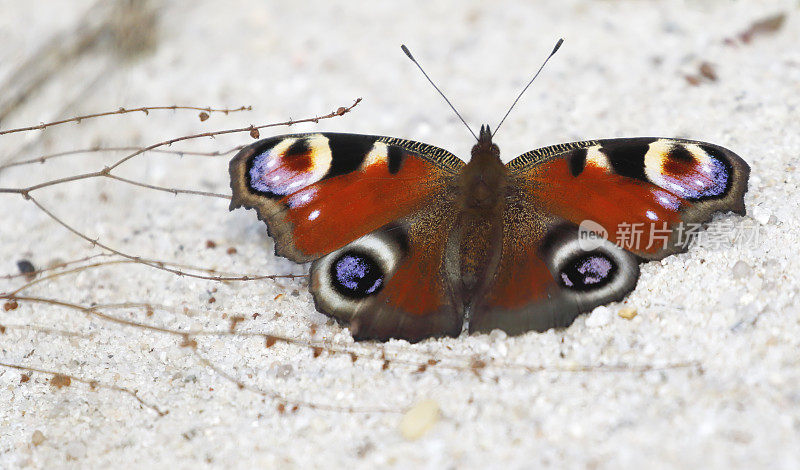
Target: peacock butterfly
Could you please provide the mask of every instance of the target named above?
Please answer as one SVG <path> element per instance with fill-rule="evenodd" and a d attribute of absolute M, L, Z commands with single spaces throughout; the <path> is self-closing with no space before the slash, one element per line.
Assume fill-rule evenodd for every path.
<path fill-rule="evenodd" d="M 311 262 L 310 287 L 317 310 L 349 326 L 356 339 L 400 338 L 412 341 L 438 336 L 457 336 L 463 331 L 488 332 L 496 328 L 511 334 L 568 326 L 581 313 L 625 297 L 637 284 L 640 260 L 657 260 L 688 248 L 682 236 L 685 225 L 707 223 L 715 212 L 730 211 L 743 215 L 750 166 L 732 151 L 706 142 L 663 138 L 628 138 L 582 141 L 536 149 L 521 155 L 504 165 L 488 125 L 482 126 L 468 164 L 441 148 L 399 138 L 339 133 L 315 133 L 283 135 L 261 140 L 241 150 L 230 162 L 232 197 L 230 208 L 254 208 L 275 241 L 275 253 L 300 263 Z M 587 221 L 606 237 L 585 242 L 581 230 Z M 636 242 L 627 236 L 638 226 Z"/>

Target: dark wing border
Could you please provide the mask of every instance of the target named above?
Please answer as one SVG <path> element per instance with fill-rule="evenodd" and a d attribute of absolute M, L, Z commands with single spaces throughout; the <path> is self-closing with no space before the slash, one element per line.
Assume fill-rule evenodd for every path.
<path fill-rule="evenodd" d="M 376 138 L 376 140 L 391 146 L 396 146 L 417 154 L 424 159 L 454 174 L 458 173 L 465 164 L 465 162 L 446 150 L 435 146 L 415 141 L 399 138 L 383 136 L 367 136 Z M 326 135 L 332 133 L 322 133 Z"/>
<path fill-rule="evenodd" d="M 557 144 L 532 150 L 518 156 L 507 163 L 506 167 L 513 172 L 520 171 L 530 167 L 538 165 L 560 155 L 578 149 L 586 148 L 601 144 L 599 140 L 588 140 L 586 141 L 579 141 L 567 143 Z"/>

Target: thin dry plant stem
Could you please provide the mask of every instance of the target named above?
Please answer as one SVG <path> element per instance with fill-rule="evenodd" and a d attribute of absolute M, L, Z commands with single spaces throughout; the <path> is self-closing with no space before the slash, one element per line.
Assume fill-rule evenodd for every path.
<path fill-rule="evenodd" d="M 195 336 L 248 336 L 228 330 L 214 331 L 178 331 L 119 318 L 101 312 L 100 310 L 111 308 L 152 307 L 148 304 L 140 303 L 130 303 L 111 305 L 97 305 L 90 307 L 55 299 L 19 296 L 13 300 L 49 304 L 79 311 L 102 320 L 159 333 L 176 336 L 182 339 L 181 346 L 190 347 L 194 350 L 194 355 L 200 363 L 209 368 L 217 374 L 241 388 L 246 389 L 277 401 L 281 404 L 290 404 L 326 411 L 371 413 L 380 412 L 400 412 L 396 409 L 360 407 L 346 407 L 289 399 L 277 392 L 268 392 L 246 384 L 227 373 L 196 351 L 196 345 L 190 339 Z M 90 381 L 59 372 L 47 371 L 22 365 L 0 362 L 0 366 L 66 376 L 85 383 L 98 383 L 95 381 Z M 135 393 L 121 387 L 105 386 L 105 388 L 121 391 L 134 395 L 141 403 L 145 404 Z M 263 334 L 251 334 L 260 337 L 267 336 Z M 153 405 L 145 405 L 157 410 Z"/>
<path fill-rule="evenodd" d="M 402 409 L 392 408 L 339 406 L 301 400 L 288 400 L 279 393 L 271 391 L 265 391 L 244 382 L 229 374 L 221 368 L 209 360 L 194 348 L 194 355 L 198 361 L 225 379 L 234 384 L 241 389 L 245 389 L 249 391 L 278 402 L 278 407 L 281 408 L 288 404 L 294 405 L 296 407 L 304 407 L 320 411 L 327 411 L 353 413 L 401 413 Z"/>
<path fill-rule="evenodd" d="M 230 200 L 231 196 L 226 194 L 216 193 L 204 191 L 181 189 L 163 187 L 140 182 L 110 174 L 106 174 L 105 177 L 128 184 L 153 190 L 171 193 L 175 195 L 181 194 L 194 195 L 213 197 Z"/>
<path fill-rule="evenodd" d="M 264 339 L 266 348 L 277 342 L 311 350 L 315 358 L 324 353 L 349 356 L 353 362 L 359 358 L 383 363 L 382 370 L 393 364 L 411 368 L 419 372 L 432 368 L 471 372 L 480 378 L 483 370 L 494 369 L 527 373 L 552 372 L 620 372 L 635 373 L 679 369 L 701 369 L 698 362 L 680 362 L 661 366 L 618 364 L 585 365 L 577 364 L 543 366 L 504 362 L 492 359 L 452 354 L 442 351 L 431 353 L 411 347 L 393 347 L 389 345 L 337 344 L 329 340 L 307 339 L 269 332 L 236 330 L 243 317 L 232 317 L 230 328 L 220 330 L 172 329 L 116 316 L 106 312 L 110 310 L 129 309 L 145 310 L 150 317 L 155 311 L 179 313 L 175 308 L 146 302 L 123 302 L 86 306 L 58 299 L 19 294 L 29 288 L 84 271 L 128 263 L 140 264 L 181 276 L 216 281 L 249 281 L 261 279 L 299 278 L 307 275 L 232 275 L 212 269 L 150 259 L 128 254 L 89 237 L 62 220 L 31 194 L 36 190 L 64 183 L 92 178 L 106 178 L 156 191 L 230 199 L 229 195 L 203 191 L 162 187 L 120 177 L 111 173 L 117 167 L 141 154 L 151 151 L 166 153 L 210 156 L 225 155 L 239 150 L 241 146 L 222 152 L 189 152 L 159 149 L 180 141 L 248 131 L 256 139 L 259 129 L 320 120 L 340 116 L 352 110 L 361 100 L 357 99 L 349 108 L 342 107 L 327 115 L 279 123 L 202 133 L 175 138 L 142 148 L 136 147 L 100 148 L 60 153 L 8 164 L 0 168 L 43 162 L 51 158 L 85 152 L 118 150 L 132 152 L 99 171 L 60 178 L 24 188 L 0 188 L 0 193 L 16 193 L 28 200 L 43 213 L 75 235 L 107 252 L 89 256 L 30 273 L 0 277 L 7 279 L 56 271 L 45 276 L 31 279 L 13 291 L 0 294 L 0 298 L 8 301 L 47 304 L 73 310 L 103 321 L 179 338 L 181 347 L 190 347 L 197 361 L 240 389 L 245 389 L 277 402 L 279 411 L 284 412 L 287 405 L 294 405 L 293 412 L 299 406 L 320 410 L 343 412 L 380 412 L 397 413 L 397 409 L 348 407 L 291 399 L 276 391 L 262 389 L 234 376 L 201 354 L 194 338 L 207 337 L 259 337 Z M 100 383 L 59 372 L 18 364 L 0 362 L 0 366 L 70 378 L 75 381 L 128 394 L 163 417 L 166 412 L 142 400 L 135 390 Z M 40 125 L 0 132 L 0 134 L 37 130 L 52 126 L 96 117 L 157 109 L 190 109 L 208 112 L 228 112 L 248 109 L 225 110 L 176 106 L 126 109 L 68 119 Z M 7 325 L 8 328 L 28 329 L 43 333 L 86 338 L 86 334 L 30 325 Z M 122 258 L 92 262 L 98 257 L 116 257 Z M 416 360 L 404 357 L 418 355 Z"/>
<path fill-rule="evenodd" d="M 208 113 L 223 113 L 227 115 L 232 112 L 247 111 L 251 111 L 253 107 L 247 106 L 243 106 L 239 108 L 231 109 L 222 108 L 218 109 L 207 107 L 207 108 L 188 106 L 176 106 L 149 106 L 134 108 L 122 108 L 112 111 L 91 114 L 54 121 L 37 125 L 0 131 L 0 135 L 38 130 L 42 130 L 51 127 L 72 122 L 79 123 L 85 120 L 106 116 L 121 115 L 131 113 L 141 112 L 147 115 L 150 111 L 159 110 L 193 110 Z"/>
<path fill-rule="evenodd" d="M 251 281 L 255 280 L 304 277 L 304 275 L 284 275 L 228 276 L 206 275 L 192 273 L 168 267 L 166 262 L 149 260 L 141 257 L 128 254 L 111 247 L 101 242 L 97 239 L 93 239 L 87 236 L 62 220 L 46 208 L 32 196 L 27 195 L 27 198 L 44 213 L 53 220 L 77 236 L 96 246 L 106 250 L 114 254 L 141 264 L 178 275 L 183 276 L 200 279 L 219 281 Z"/>
<path fill-rule="evenodd" d="M 103 256 L 117 256 L 112 253 L 101 253 L 78 260 L 59 264 L 55 267 L 21 274 L 3 276 L 4 279 L 10 279 L 18 277 L 33 276 L 34 278 L 16 289 L 5 293 L 0 293 L 0 298 L 12 298 L 21 292 L 43 282 L 48 281 L 72 274 L 78 273 L 96 268 L 105 267 L 118 264 L 145 264 L 141 261 L 152 263 L 158 263 L 171 266 L 175 268 L 180 268 L 184 273 L 186 269 L 224 275 L 238 279 L 246 277 L 251 280 L 257 278 L 257 275 L 236 275 L 213 269 L 194 266 L 176 263 L 171 263 L 155 260 L 149 260 L 143 259 L 138 261 L 127 259 L 105 261 L 88 264 L 36 278 L 38 274 L 44 273 Z M 296 275 L 290 274 L 284 275 L 274 275 L 268 279 L 293 279 L 306 277 L 305 274 Z"/>
<path fill-rule="evenodd" d="M 101 383 L 97 381 L 83 378 L 70 374 L 31 366 L 0 362 L 0 367 L 4 367 L 19 370 L 52 375 L 55 378 L 68 378 L 72 381 L 83 383 L 89 385 L 90 389 L 101 388 L 126 394 L 132 397 L 143 406 L 156 412 L 161 417 L 166 415 L 169 411 L 163 411 L 155 405 L 145 401 L 140 397 L 136 391 L 123 387 Z"/>
<path fill-rule="evenodd" d="M 294 275 L 224 276 L 205 275 L 186 272 L 168 267 L 163 262 L 146 260 L 141 257 L 128 254 L 104 244 L 97 239 L 92 239 L 65 222 L 45 207 L 34 197 L 30 193 L 36 190 L 59 184 L 91 178 L 104 177 L 146 188 L 168 192 L 175 194 L 187 194 L 207 196 L 229 199 L 227 195 L 200 191 L 165 188 L 135 181 L 112 175 L 110 171 L 129 160 L 148 151 L 182 141 L 204 137 L 214 137 L 220 135 L 247 132 L 256 137 L 258 129 L 281 126 L 290 126 L 294 124 L 305 122 L 317 122 L 321 120 L 341 116 L 349 112 L 360 103 L 361 98 L 357 98 L 350 107 L 340 107 L 329 114 L 297 120 L 289 120 L 284 122 L 217 131 L 213 131 L 174 138 L 154 144 L 131 153 L 99 171 L 60 178 L 24 188 L 0 188 L 0 193 L 16 193 L 30 201 L 45 214 L 53 220 L 77 236 L 92 244 L 119 256 L 148 266 L 178 275 L 202 279 L 220 281 L 249 281 L 261 279 L 272 279 L 288 277 L 299 277 Z M 99 113 L 91 117 L 113 114 L 122 112 Z M 124 112 L 142 110 L 124 110 Z"/>
<path fill-rule="evenodd" d="M 69 150 L 41 156 L 36 158 L 16 161 L 0 165 L 0 170 L 18 166 L 22 166 L 32 164 L 42 164 L 52 159 L 69 156 L 94 153 L 107 152 L 136 151 L 141 147 L 127 146 L 121 146 L 119 147 L 96 147 L 81 149 Z M 187 156 L 195 156 L 212 157 L 227 156 L 244 148 L 244 145 L 238 145 L 230 149 L 218 151 L 206 152 L 183 150 L 154 149 L 149 152 L 176 155 L 180 157 Z"/>
<path fill-rule="evenodd" d="M 101 257 L 109 257 L 114 255 L 110 253 L 100 253 L 73 260 L 59 263 L 49 267 L 27 272 L 0 276 L 0 279 L 12 279 L 22 277 L 36 276 L 43 273 L 60 269 L 68 266 L 85 262 Z"/>
<path fill-rule="evenodd" d="M 87 340 L 92 339 L 96 336 L 91 333 L 83 333 L 35 325 L 27 325 L 5 324 L 2 326 L 8 330 L 18 329 L 16 330 L 26 330 L 49 335 L 56 335 L 71 338 L 85 339 Z"/>
<path fill-rule="evenodd" d="M 4 298 L 22 302 L 42 303 L 59 306 L 84 313 L 102 320 L 122 325 L 179 337 L 185 340 L 194 337 L 225 337 L 229 336 L 246 337 L 259 337 L 316 351 L 323 351 L 333 354 L 354 355 L 362 359 L 381 361 L 388 363 L 419 368 L 423 363 L 442 369 L 450 369 L 460 371 L 475 371 L 488 368 L 494 368 L 504 370 L 518 370 L 526 373 L 557 372 L 583 373 L 588 372 L 618 372 L 639 373 L 680 369 L 700 368 L 700 364 L 694 361 L 690 361 L 667 364 L 660 366 L 648 365 L 612 364 L 591 365 L 571 364 L 565 366 L 549 365 L 533 365 L 490 360 L 481 360 L 473 356 L 466 356 L 454 354 L 441 354 L 431 362 L 430 357 L 424 352 L 418 352 L 423 356 L 427 356 L 428 360 L 411 361 L 388 357 L 387 353 L 393 355 L 410 353 L 407 348 L 392 349 L 385 344 L 365 355 L 362 347 L 349 345 L 339 345 L 328 342 L 290 337 L 273 333 L 235 331 L 235 329 L 215 330 L 175 330 L 117 317 L 101 311 L 111 309 L 139 308 L 153 311 L 157 309 L 170 310 L 165 307 L 143 302 L 131 302 L 94 305 L 90 307 L 55 299 L 30 296 L 19 296 L 3 294 L 0 299 Z"/>
<path fill-rule="evenodd" d="M 212 131 L 178 137 L 153 144 L 147 147 L 141 148 L 99 171 L 70 176 L 49 181 L 24 188 L 0 188 L 0 193 L 18 193 L 27 198 L 30 192 L 47 187 L 68 182 L 97 177 L 108 177 L 112 170 L 133 158 L 144 153 L 163 146 L 170 146 L 175 143 L 205 137 L 215 137 L 221 135 L 246 132 L 253 134 L 260 129 L 282 126 L 289 126 L 300 123 L 309 122 L 317 122 L 321 120 L 341 116 L 352 110 L 362 100 L 358 98 L 350 107 L 342 107 L 326 115 L 296 120 L 292 120 L 276 123 L 217 131 Z"/>

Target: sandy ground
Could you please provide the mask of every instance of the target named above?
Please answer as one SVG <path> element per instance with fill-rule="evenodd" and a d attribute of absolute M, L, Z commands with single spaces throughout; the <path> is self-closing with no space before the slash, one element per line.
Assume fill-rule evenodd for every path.
<path fill-rule="evenodd" d="M 318 129 L 402 136 L 438 145 L 466 158 L 472 139 L 398 48 L 406 43 L 472 124 L 496 123 L 559 36 L 567 41 L 496 137 L 506 159 L 539 146 L 581 139 L 632 136 L 676 136 L 710 141 L 734 150 L 753 166 L 746 216 L 720 215 L 711 227 L 723 240 L 642 267 L 641 280 L 626 302 L 583 316 L 565 330 L 509 338 L 499 333 L 425 342 L 353 343 L 349 333 L 315 311 L 303 279 L 224 282 L 183 277 L 114 256 L 97 257 L 39 275 L 0 316 L 0 467 L 263 468 L 327 467 L 526 468 L 537 466 L 584 468 L 798 468 L 800 464 L 800 282 L 798 197 L 800 62 L 800 10 L 796 1 L 547 1 L 367 3 L 228 1 L 149 2 L 155 16 L 114 13 L 89 1 L 1 0 L 0 5 L 0 130 L 94 112 L 146 105 L 253 106 L 253 110 L 199 120 L 197 111 L 154 111 L 67 124 L 41 131 L 0 135 L 0 164 L 89 147 L 144 146 L 181 135 L 323 115 L 360 97 L 364 101 L 345 117 L 292 127 L 291 131 Z M 241 275 L 301 273 L 308 269 L 272 255 L 272 243 L 252 212 L 228 212 L 226 199 L 159 192 L 102 177 L 54 185 L 31 193 L 38 204 L 91 239 L 131 255 Z M 0 194 L 0 293 L 27 285 L 16 263 L 26 258 L 38 269 L 107 252 L 68 231 L 19 194 Z M 122 164 L 114 173 L 146 184 L 228 194 L 227 155 L 219 157 L 147 153 Z M 1 188 L 17 188 L 104 168 L 130 152 L 106 150 L 0 170 Z M 246 133 L 176 143 L 171 150 L 220 151 L 253 141 Z M 783 27 L 743 42 L 736 37 L 758 20 L 785 12 Z M 711 64 L 717 80 L 699 76 L 703 62 Z M 625 306 L 638 314 L 631 321 L 617 315 Z M 266 348 L 264 333 L 286 338 Z M 262 136 L 288 132 L 285 127 L 260 131 Z M 231 318 L 244 317 L 230 335 Z"/>

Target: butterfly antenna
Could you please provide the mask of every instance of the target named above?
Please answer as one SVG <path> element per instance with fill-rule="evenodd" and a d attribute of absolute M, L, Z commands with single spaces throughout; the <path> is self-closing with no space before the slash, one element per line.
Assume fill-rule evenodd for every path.
<path fill-rule="evenodd" d="M 519 94 L 514 101 L 500 122 L 496 127 L 492 136 L 492 138 L 496 134 L 503 123 L 522 96 L 529 87 L 538 76 L 547 63 L 550 59 L 558 50 L 564 41 L 561 37 L 557 42 L 553 50 L 545 60 L 531 80 L 527 84 Z"/>
<path fill-rule="evenodd" d="M 478 137 L 466 122 L 461 115 L 450 101 L 444 94 L 436 85 L 413 56 L 405 45 L 401 45 L 401 48 L 408 58 L 416 65 L 426 78 L 429 82 L 444 99 L 451 108 L 473 136 L 478 141 Z"/>

